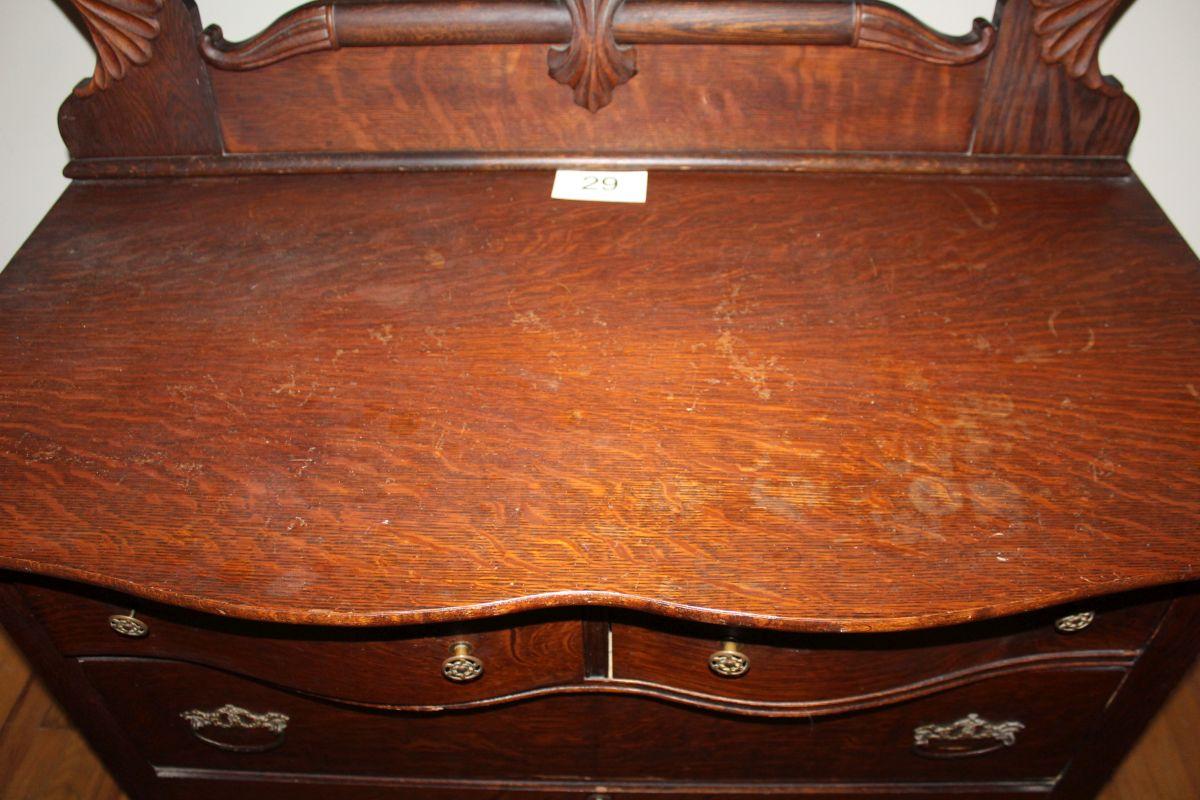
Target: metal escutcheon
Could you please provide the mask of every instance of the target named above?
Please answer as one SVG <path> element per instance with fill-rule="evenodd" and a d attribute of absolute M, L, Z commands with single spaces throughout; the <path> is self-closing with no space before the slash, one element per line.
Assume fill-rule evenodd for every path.
<path fill-rule="evenodd" d="M 465 642 L 457 642 L 451 646 L 451 656 L 444 661 L 442 667 L 443 674 L 448 680 L 459 683 L 464 683 L 472 681 L 480 677 L 484 670 L 483 662 L 471 654 L 471 645 Z"/>
<path fill-rule="evenodd" d="M 128 614 L 120 614 L 109 616 L 108 621 L 111 629 L 119 635 L 131 638 L 144 638 L 149 632 L 149 627 L 142 621 L 135 618 L 135 612 L 131 610 Z"/>
<path fill-rule="evenodd" d="M 1086 611 L 1065 616 L 1060 618 L 1055 621 L 1055 629 L 1061 633 L 1072 633 L 1081 631 L 1088 627 L 1094 622 L 1096 615 L 1094 611 Z"/>
<path fill-rule="evenodd" d="M 722 648 L 709 656 L 708 663 L 710 670 L 721 677 L 734 678 L 744 675 L 750 668 L 750 658 L 740 651 L 738 643 L 728 640 L 722 643 Z"/>

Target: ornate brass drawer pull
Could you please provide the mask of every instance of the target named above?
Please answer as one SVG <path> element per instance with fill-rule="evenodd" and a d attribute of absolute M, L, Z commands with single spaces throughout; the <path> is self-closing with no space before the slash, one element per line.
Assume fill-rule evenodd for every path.
<path fill-rule="evenodd" d="M 109 617 L 108 621 L 111 629 L 119 635 L 131 638 L 144 638 L 149 632 L 148 625 L 135 617 L 135 611 L 131 610 L 128 614 L 116 614 Z"/>
<path fill-rule="evenodd" d="M 1065 616 L 1060 618 L 1055 621 L 1055 629 L 1061 633 L 1072 633 L 1081 631 L 1088 627 L 1094 622 L 1096 615 L 1094 611 L 1086 611 Z"/>
<path fill-rule="evenodd" d="M 189 723 L 194 736 L 205 743 L 222 750 L 239 753 L 261 753 L 275 749 L 283 743 L 285 731 L 289 722 L 289 716 L 278 712 L 255 713 L 234 705 L 227 704 L 217 709 L 208 711 L 197 709 L 182 712 L 180 716 Z M 217 740 L 203 733 L 208 728 L 231 730 L 264 730 L 273 734 L 275 738 L 267 743 L 255 745 L 237 744 Z"/>
<path fill-rule="evenodd" d="M 451 656 L 444 661 L 442 667 L 443 674 L 448 680 L 459 683 L 464 683 L 472 681 L 480 677 L 484 670 L 483 662 L 471 654 L 471 645 L 465 642 L 458 642 L 451 646 Z"/>
<path fill-rule="evenodd" d="M 735 678 L 744 675 L 750 668 L 750 658 L 740 651 L 737 643 L 728 639 L 722 643 L 721 649 L 711 654 L 708 660 L 709 668 L 716 674 L 723 677 Z"/>
<path fill-rule="evenodd" d="M 963 718 L 951 723 L 929 724 L 917 727 L 913 733 L 913 748 L 919 755 L 936 758 L 957 758 L 983 755 L 1016 744 L 1016 734 L 1025 728 L 1024 724 L 1018 721 L 991 722 L 972 712 Z"/>

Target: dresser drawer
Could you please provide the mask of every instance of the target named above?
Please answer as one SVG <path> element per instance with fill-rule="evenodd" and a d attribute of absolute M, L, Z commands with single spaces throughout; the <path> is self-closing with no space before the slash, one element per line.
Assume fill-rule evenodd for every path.
<path fill-rule="evenodd" d="M 429 779 L 533 778 L 543 780 L 781 782 L 860 781 L 935 782 L 1049 780 L 1058 774 L 1084 739 L 1125 672 L 1117 669 L 1050 670 L 1032 675 L 1003 676 L 869 713 L 839 715 L 818 720 L 746 718 L 698 711 L 639 697 L 598 694 L 552 696 L 490 709 L 424 713 L 366 710 L 307 698 L 197 665 L 134 659 L 84 659 L 82 667 L 119 722 L 150 762 L 159 768 L 235 770 L 338 775 L 364 774 Z"/>
<path fill-rule="evenodd" d="M 516 703 L 492 709 L 431 713 L 400 712 L 358 708 L 301 696 L 205 667 L 175 662 L 105 658 L 83 660 L 85 674 L 106 700 L 110 710 L 148 760 L 155 766 L 270 771 L 312 774 L 370 774 L 430 778 L 516 778 L 537 775 L 585 775 L 591 770 L 591 736 L 587 731 L 595 696 L 547 697 L 530 704 Z M 302 672 L 306 665 L 298 663 L 293 668 Z"/>
<path fill-rule="evenodd" d="M 22 592 L 65 656 L 126 656 L 174 659 L 217 667 L 306 693 L 357 703 L 419 708 L 481 703 L 583 679 L 583 624 L 566 613 L 545 612 L 463 624 L 375 628 L 312 627 L 244 622 L 144 602 L 104 592 L 49 582 L 23 585 Z"/>
<path fill-rule="evenodd" d="M 1137 602 L 1101 600 L 1087 609 L 1059 609 L 1003 619 L 939 629 L 889 634 L 833 634 L 799 635 L 720 628 L 628 614 L 618 616 L 612 627 L 612 677 L 621 683 L 723 701 L 793 713 L 831 713 L 892 702 L 1005 671 L 1057 665 L 1130 664 L 1153 633 L 1170 601 L 1159 596 Z"/>
<path fill-rule="evenodd" d="M 615 698 L 603 707 L 599 735 L 605 743 L 599 766 L 603 777 L 616 780 L 775 782 L 988 783 L 1012 781 L 1049 782 L 1057 777 L 1096 728 L 1102 712 L 1126 673 L 1119 668 L 1059 669 L 989 678 L 930 696 L 869 711 L 808 718 L 767 718 L 694 711 L 679 705 L 628 697 Z"/>

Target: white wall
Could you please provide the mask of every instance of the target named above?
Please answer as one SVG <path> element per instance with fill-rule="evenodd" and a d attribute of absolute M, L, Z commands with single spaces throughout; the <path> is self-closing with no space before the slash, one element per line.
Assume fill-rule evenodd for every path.
<path fill-rule="evenodd" d="M 9 35 L 0 55 L 0 167 L 5 191 L 0 192 L 0 265 L 5 265 L 67 183 L 60 174 L 67 157 L 55 126 L 58 106 L 77 82 L 92 72 L 94 51 L 51 0 L 0 0 Z M 1138 0 L 1115 28 L 1102 49 L 1101 63 L 1106 72 L 1119 76 L 1142 109 L 1142 126 L 1132 156 L 1134 167 L 1196 251 L 1200 249 L 1200 95 L 1200 50 L 1193 43 L 1200 26 L 1200 3 L 1195 0 Z M 301 0 L 198 0 L 205 24 L 219 22 L 231 40 L 250 35 Z M 942 30 L 964 33 L 975 16 L 991 17 L 995 0 L 899 0 L 898 4 Z"/>

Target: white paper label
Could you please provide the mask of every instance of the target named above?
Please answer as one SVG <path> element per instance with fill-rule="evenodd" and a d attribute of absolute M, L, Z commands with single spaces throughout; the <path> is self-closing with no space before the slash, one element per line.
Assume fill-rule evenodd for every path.
<path fill-rule="evenodd" d="M 647 171 L 593 171 L 557 170 L 551 195 L 553 199 L 603 202 L 626 203 L 645 203 L 647 195 L 648 175 Z"/>

